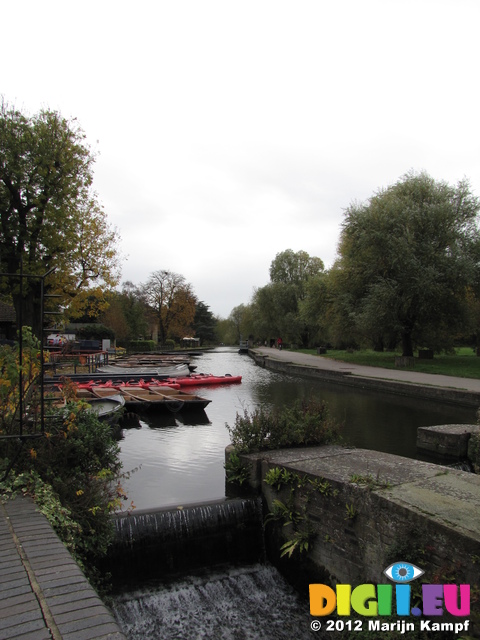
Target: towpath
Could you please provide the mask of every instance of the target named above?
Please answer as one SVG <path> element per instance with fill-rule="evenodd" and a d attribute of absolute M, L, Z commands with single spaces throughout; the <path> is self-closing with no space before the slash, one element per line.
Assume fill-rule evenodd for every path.
<path fill-rule="evenodd" d="M 398 369 L 389 369 L 377 367 L 365 366 L 338 361 L 328 357 L 312 355 L 266 347 L 260 347 L 251 350 L 251 354 L 257 354 L 286 364 L 290 363 L 295 365 L 343 375 L 358 379 L 375 380 L 381 380 L 413 385 L 419 385 L 464 391 L 480 394 L 480 379 L 464 378 L 444 375 L 423 373 L 410 370 Z"/>
<path fill-rule="evenodd" d="M 0 504 L 0 640 L 126 640 L 112 614 L 92 588 L 66 548 L 54 532 L 50 525 L 31 500 L 21 496 Z"/>

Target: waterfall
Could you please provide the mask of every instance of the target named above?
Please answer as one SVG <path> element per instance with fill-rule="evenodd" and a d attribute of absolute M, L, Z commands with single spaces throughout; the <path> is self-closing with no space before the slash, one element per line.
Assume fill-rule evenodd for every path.
<path fill-rule="evenodd" d="M 311 619 L 308 600 L 300 597 L 273 566 L 258 564 L 187 576 L 167 584 L 118 595 L 113 599 L 112 606 L 115 617 L 129 640 L 216 640 L 290 640 L 294 638 L 298 640 L 321 639 L 335 634 L 316 634 L 310 629 Z"/>
<path fill-rule="evenodd" d="M 223 564 L 246 564 L 262 561 L 264 556 L 261 508 L 259 501 L 252 499 L 237 498 L 170 509 L 137 512 L 115 516 L 115 539 L 109 551 L 106 570 L 112 574 L 114 588 L 126 584 L 133 585 L 163 577 L 167 574 L 189 571 L 202 567 L 210 567 Z"/>
<path fill-rule="evenodd" d="M 452 463 L 445 466 L 447 466 L 453 469 L 459 470 L 471 473 L 474 473 L 473 465 L 472 465 L 471 461 L 467 459 L 468 460 L 460 460 L 454 463 Z"/>

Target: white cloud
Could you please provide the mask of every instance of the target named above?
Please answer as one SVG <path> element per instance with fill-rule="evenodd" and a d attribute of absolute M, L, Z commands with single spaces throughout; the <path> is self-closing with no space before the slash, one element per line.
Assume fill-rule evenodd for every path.
<path fill-rule="evenodd" d="M 412 169 L 429 171 L 435 178 L 455 182 L 466 175 L 478 195 L 480 125 L 476 111 L 477 39 L 480 5 L 472 0 L 340 0 L 334 3 L 323 0 L 245 0 L 241 3 L 215 0 L 173 2 L 140 0 L 136 3 L 88 0 L 81 2 L 18 0 L 2 7 L 2 21 L 13 27 L 3 30 L 3 50 L 12 52 L 2 70 L 2 94 L 16 106 L 34 112 L 43 106 L 60 110 L 66 117 L 77 117 L 93 147 L 99 151 L 94 185 L 112 224 L 118 227 L 128 259 L 124 267 L 124 280 L 145 281 L 151 271 L 164 267 L 183 274 L 212 311 L 225 317 L 235 305 L 248 302 L 254 287 L 266 285 L 270 263 L 279 251 L 303 249 L 331 264 L 335 255 L 343 212 L 352 200 L 363 200 Z"/>

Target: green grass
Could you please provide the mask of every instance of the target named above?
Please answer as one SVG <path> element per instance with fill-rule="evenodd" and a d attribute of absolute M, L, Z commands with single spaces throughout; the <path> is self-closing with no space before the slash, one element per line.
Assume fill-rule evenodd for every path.
<path fill-rule="evenodd" d="M 456 353 L 451 355 L 435 355 L 432 360 L 421 360 L 416 357 L 414 367 L 410 370 L 427 373 L 449 375 L 459 377 L 480 379 L 480 357 L 476 356 L 474 349 L 467 347 L 456 348 Z M 354 364 L 395 369 L 395 356 L 400 356 L 401 352 L 376 352 L 372 350 L 359 350 L 353 352 L 330 350 L 324 355 L 318 355 L 319 358 L 324 357 Z M 300 352 L 316 355 L 316 349 L 301 349 Z"/>

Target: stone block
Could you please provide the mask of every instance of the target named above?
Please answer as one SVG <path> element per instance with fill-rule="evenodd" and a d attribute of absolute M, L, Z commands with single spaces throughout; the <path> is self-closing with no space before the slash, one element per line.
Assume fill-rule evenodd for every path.
<path fill-rule="evenodd" d="M 476 425 L 462 424 L 452 425 L 440 425 L 425 427 L 420 427 L 417 432 L 417 450 L 428 453 L 446 462 L 462 460 L 466 459 L 468 454 L 468 444 L 471 433 L 480 431 L 480 426 Z"/>

